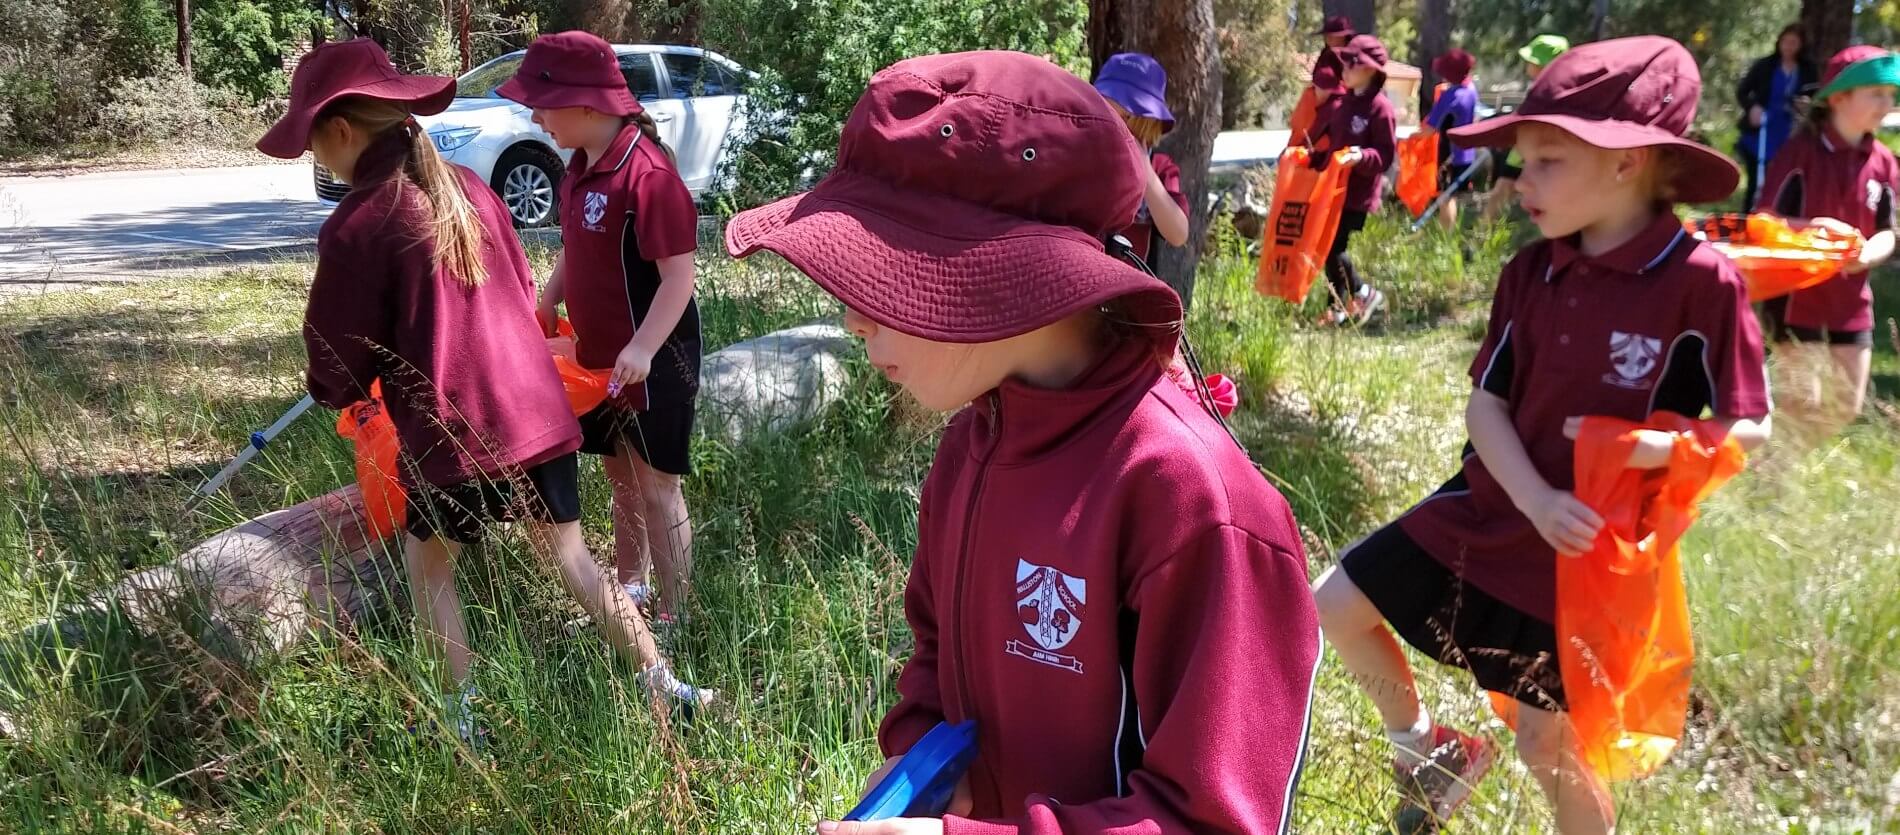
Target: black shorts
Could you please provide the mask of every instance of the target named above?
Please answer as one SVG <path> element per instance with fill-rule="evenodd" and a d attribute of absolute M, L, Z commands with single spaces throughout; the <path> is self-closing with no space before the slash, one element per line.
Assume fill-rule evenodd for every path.
<path fill-rule="evenodd" d="M 618 443 L 623 440 L 651 467 L 660 472 L 678 476 L 691 475 L 691 448 L 696 410 L 693 400 L 683 404 L 638 411 L 621 410 L 606 402 L 580 418 L 583 435 L 582 452 L 599 455 L 618 455 Z"/>
<path fill-rule="evenodd" d="M 1871 348 L 1874 342 L 1872 329 L 1852 330 L 1838 330 L 1811 328 L 1789 325 L 1785 321 L 1785 310 L 1789 299 L 1786 295 L 1762 302 L 1762 309 L 1768 338 L 1774 343 L 1792 343 L 1825 344 L 1831 346 L 1853 346 Z"/>
<path fill-rule="evenodd" d="M 1409 644 L 1442 663 L 1466 669 L 1483 689 L 1508 695 L 1523 704 L 1543 710 L 1564 711 L 1567 705 L 1558 664 L 1558 642 L 1553 625 L 1514 609 L 1456 576 L 1415 543 L 1396 522 L 1376 531 L 1346 551 L 1339 560 L 1342 571 L 1373 604 L 1395 632 Z"/>
<path fill-rule="evenodd" d="M 581 515 L 578 455 L 571 452 L 502 478 L 480 478 L 448 486 L 425 485 L 418 489 L 405 484 L 404 493 L 408 504 L 406 530 L 424 542 L 438 534 L 455 543 L 470 544 L 480 540 L 486 524 L 527 518 L 554 524 L 578 521 Z"/>

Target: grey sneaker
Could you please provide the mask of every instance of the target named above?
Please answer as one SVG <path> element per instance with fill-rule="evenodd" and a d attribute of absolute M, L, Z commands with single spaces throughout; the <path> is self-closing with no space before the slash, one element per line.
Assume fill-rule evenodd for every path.
<path fill-rule="evenodd" d="M 1469 798 L 1472 791 L 1493 765 L 1496 750 L 1488 741 L 1441 726 L 1434 730 L 1433 746 L 1422 762 L 1412 766 L 1401 759 L 1395 760 L 1395 772 L 1401 792 L 1401 801 L 1394 814 L 1393 830 L 1401 835 L 1423 835 L 1437 832 Z"/>
<path fill-rule="evenodd" d="M 1366 324 L 1375 316 L 1383 311 L 1386 303 L 1385 294 L 1368 284 L 1364 286 L 1364 292 L 1351 299 L 1348 304 L 1348 313 L 1353 323 L 1362 326 Z"/>
<path fill-rule="evenodd" d="M 698 712 L 713 705 L 717 699 L 716 691 L 690 684 L 678 678 L 666 664 L 662 663 L 649 668 L 640 674 L 639 680 L 644 689 L 661 700 L 675 715 L 680 721 L 690 724 Z"/>

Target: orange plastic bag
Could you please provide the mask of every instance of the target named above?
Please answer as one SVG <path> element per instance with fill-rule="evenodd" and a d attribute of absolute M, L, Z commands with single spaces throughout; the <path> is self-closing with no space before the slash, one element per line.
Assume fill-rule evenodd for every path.
<path fill-rule="evenodd" d="M 1438 193 L 1438 160 L 1440 136 L 1436 131 L 1418 133 L 1398 141 L 1399 173 L 1395 189 L 1400 200 L 1415 217 L 1424 212 Z"/>
<path fill-rule="evenodd" d="M 1313 139 L 1312 134 L 1317 127 L 1318 105 L 1317 95 L 1311 85 L 1304 86 L 1289 119 L 1289 144 L 1311 146 Z"/>
<path fill-rule="evenodd" d="M 1605 523 L 1591 551 L 1575 558 L 1557 557 L 1557 631 L 1560 667 L 1571 721 L 1588 766 L 1606 780 L 1627 780 L 1655 773 L 1678 746 L 1685 719 L 1693 658 L 1693 645 L 1677 544 L 1698 516 L 1698 504 L 1743 469 L 1745 454 L 1732 438 L 1715 443 L 1708 423 L 1660 412 L 1642 424 L 1608 418 L 1585 417 L 1575 448 L 1576 496 L 1603 516 Z M 1673 433 L 1677 439 L 1669 465 L 1659 470 L 1632 470 L 1624 466 L 1642 428 Z M 1505 720 L 1514 724 L 1516 702 L 1492 692 L 1493 705 Z"/>
<path fill-rule="evenodd" d="M 349 406 L 339 413 L 336 430 L 338 435 L 351 440 L 355 447 L 355 470 L 366 513 L 365 529 L 372 541 L 393 535 L 403 523 L 406 512 L 405 496 L 397 480 L 399 441 L 393 424 L 383 406 L 379 381 L 374 381 L 370 389 L 370 399 Z"/>
<path fill-rule="evenodd" d="M 1685 221 L 1685 227 L 1699 239 L 1707 241 L 1735 263 L 1747 283 L 1750 301 L 1764 301 L 1821 283 L 1837 275 L 1845 262 L 1857 258 L 1864 240 L 1846 224 L 1813 226 L 1797 231 L 1782 218 L 1764 212 L 1750 215 L 1718 214 L 1699 221 Z"/>
<path fill-rule="evenodd" d="M 610 371 L 586 369 L 577 360 L 574 331 L 569 320 L 562 318 L 557 321 L 557 336 L 547 338 L 547 344 L 563 383 L 572 410 L 576 416 L 587 414 L 608 398 L 608 381 L 611 375 Z M 644 408 L 642 404 L 633 404 L 633 408 Z"/>
<path fill-rule="evenodd" d="M 1286 149 L 1279 158 L 1273 202 L 1263 234 L 1262 255 L 1256 279 L 1257 292 L 1297 304 L 1303 302 L 1331 247 L 1339 223 L 1350 167 L 1341 161 L 1345 151 L 1336 152 L 1324 171 L 1314 171 L 1309 165 L 1311 150 L 1297 146 Z"/>

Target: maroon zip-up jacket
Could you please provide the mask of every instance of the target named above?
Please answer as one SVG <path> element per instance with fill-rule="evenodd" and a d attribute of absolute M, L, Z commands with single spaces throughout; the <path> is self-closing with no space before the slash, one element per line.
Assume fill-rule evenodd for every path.
<path fill-rule="evenodd" d="M 1354 166 L 1349 178 L 1343 209 L 1371 214 L 1377 212 L 1382 202 L 1385 173 L 1396 158 L 1396 110 L 1383 92 L 1382 82 L 1363 92 L 1347 91 L 1333 97 L 1328 124 L 1321 129 L 1319 135 L 1327 137 L 1327 150 L 1338 150 L 1355 145 L 1362 149 L 1364 158 Z"/>
<path fill-rule="evenodd" d="M 303 332 L 308 353 L 307 388 L 317 402 L 334 409 L 367 399 L 370 382 L 382 378 L 383 398 L 405 454 L 429 483 L 446 486 L 541 463 L 579 448 L 580 430 L 534 315 L 535 293 L 531 271 L 501 200 L 468 169 L 452 165 L 482 224 L 486 281 L 475 288 L 432 265 L 427 197 L 399 171 L 409 140 L 399 129 L 373 142 L 356 163 L 355 185 L 318 232 L 318 270 L 310 291 Z"/>
<path fill-rule="evenodd" d="M 952 420 L 923 489 L 917 550 L 904 602 L 917 645 L 897 684 L 901 699 L 884 719 L 879 740 L 886 755 L 903 754 L 938 721 L 976 720 L 980 752 L 969 773 L 975 806 L 970 817 L 945 817 L 948 835 L 1091 833 L 1256 833 L 1285 831 L 1304 749 L 1320 637 L 1300 538 L 1288 505 L 1209 414 L 1161 371 L 1153 343 L 1131 342 L 1104 359 L 1072 389 L 1052 392 L 1009 381 Z"/>

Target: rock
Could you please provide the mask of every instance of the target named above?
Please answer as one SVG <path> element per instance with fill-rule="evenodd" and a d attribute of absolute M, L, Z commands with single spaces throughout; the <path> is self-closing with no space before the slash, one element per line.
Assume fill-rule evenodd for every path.
<path fill-rule="evenodd" d="M 708 435 L 737 445 L 757 431 L 779 433 L 816 418 L 843 397 L 849 379 L 844 358 L 856 349 L 849 333 L 836 324 L 818 323 L 782 330 L 730 346 L 708 355 L 703 362 L 699 395 L 700 419 Z"/>

